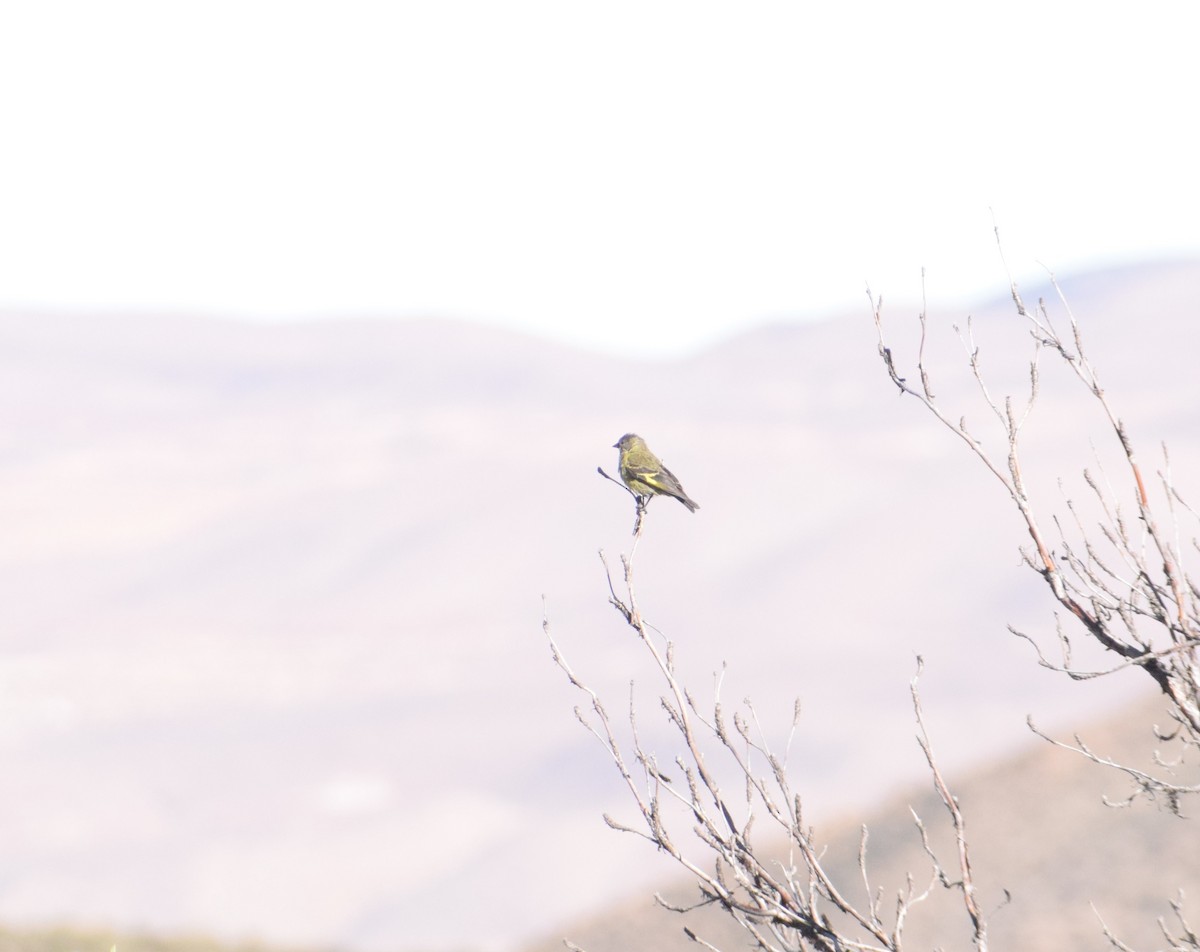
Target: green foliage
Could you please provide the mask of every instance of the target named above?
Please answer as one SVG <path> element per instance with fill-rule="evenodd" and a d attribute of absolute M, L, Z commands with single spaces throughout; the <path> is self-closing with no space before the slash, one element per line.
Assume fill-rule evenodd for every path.
<path fill-rule="evenodd" d="M 166 936 L 115 930 L 57 927 L 40 929 L 18 930 L 0 928 L 0 952 L 129 952 L 300 952 L 300 950 L 267 945 L 259 942 L 222 942 L 212 938 L 198 935 Z"/>

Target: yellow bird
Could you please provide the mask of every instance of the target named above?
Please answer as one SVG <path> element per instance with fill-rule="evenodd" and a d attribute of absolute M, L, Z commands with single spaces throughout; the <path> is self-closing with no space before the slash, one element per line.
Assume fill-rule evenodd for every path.
<path fill-rule="evenodd" d="M 649 449 L 643 439 L 635 434 L 627 433 L 613 446 L 619 450 L 619 473 L 623 482 L 637 497 L 648 497 L 652 495 L 666 495 L 675 498 L 693 512 L 700 507 L 689 498 L 678 480 Z"/>

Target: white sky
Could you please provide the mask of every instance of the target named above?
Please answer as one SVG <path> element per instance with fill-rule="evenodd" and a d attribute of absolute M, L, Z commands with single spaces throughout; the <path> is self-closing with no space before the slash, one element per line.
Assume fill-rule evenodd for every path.
<path fill-rule="evenodd" d="M 503 2 L 37 2 L 0 0 L 0 306 L 136 307 L 272 317 L 382 313 L 489 321 L 627 353 L 669 352 L 765 319 L 865 307 L 864 284 L 892 300 L 916 298 L 924 265 L 931 299 L 1003 293 L 1005 280 L 991 233 L 993 208 L 1016 276 L 1151 257 L 1199 255 L 1200 7 L 1194 0 L 1139 5 L 1012 0 L 1001 3 L 899 3 L 507 0 Z"/>

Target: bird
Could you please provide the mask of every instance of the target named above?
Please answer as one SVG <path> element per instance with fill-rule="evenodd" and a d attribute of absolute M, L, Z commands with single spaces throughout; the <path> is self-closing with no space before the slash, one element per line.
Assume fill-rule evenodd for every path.
<path fill-rule="evenodd" d="M 644 440 L 636 434 L 626 433 L 613 446 L 619 450 L 619 474 L 624 483 L 634 495 L 640 498 L 647 498 L 652 495 L 667 495 L 676 499 L 693 512 L 699 508 L 698 504 L 688 497 L 679 481 L 650 450 Z"/>

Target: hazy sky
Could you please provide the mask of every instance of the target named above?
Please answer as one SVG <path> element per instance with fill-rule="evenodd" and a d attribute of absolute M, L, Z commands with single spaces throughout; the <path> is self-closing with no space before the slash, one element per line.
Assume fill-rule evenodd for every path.
<path fill-rule="evenodd" d="M 931 298 L 1002 293 L 1005 281 L 991 232 L 994 211 L 1016 276 L 1158 256 L 1200 255 L 1200 188 L 1197 178 L 1200 7 L 1194 1 L 1119 5 L 1007 0 L 1003 3 L 625 2 L 163 2 L 3 2 L 0 23 L 0 306 L 168 308 L 273 318 L 358 313 L 451 316 L 494 322 L 617 350 L 653 352 L 685 347 L 760 320 L 865 306 L 864 284 L 894 300 L 916 298 L 924 265 Z"/>

